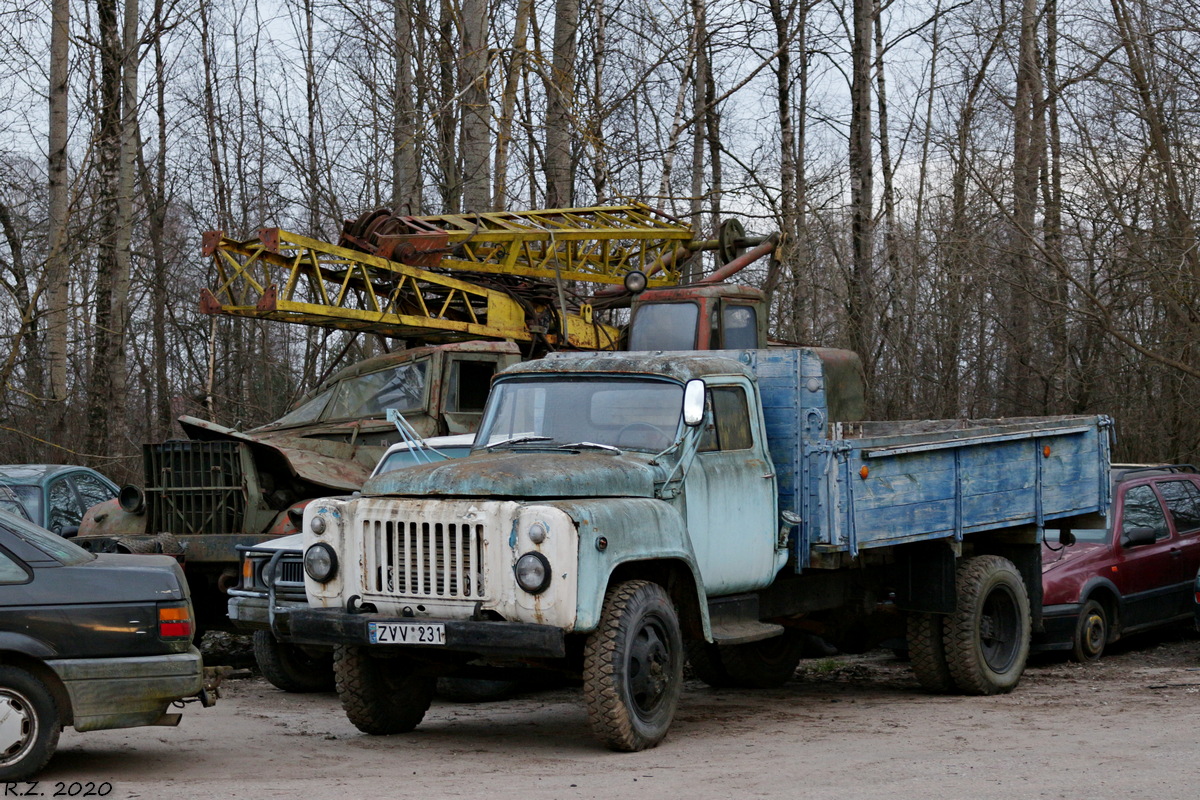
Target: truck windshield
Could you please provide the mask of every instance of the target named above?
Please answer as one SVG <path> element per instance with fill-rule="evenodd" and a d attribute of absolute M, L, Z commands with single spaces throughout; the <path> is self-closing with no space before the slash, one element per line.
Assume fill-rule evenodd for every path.
<path fill-rule="evenodd" d="M 574 378 L 568 381 L 558 376 L 552 378 L 528 378 L 504 380 L 494 386 L 476 442 L 476 449 L 501 447 L 511 439 L 513 446 L 554 447 L 582 443 L 610 445 L 622 449 L 658 452 L 670 446 L 675 439 L 680 424 L 683 386 L 673 382 L 631 378 Z"/>
<path fill-rule="evenodd" d="M 426 359 L 385 370 L 358 376 L 341 381 L 274 422 L 263 427 L 278 427 L 310 423 L 322 419 L 335 419 L 383 417 L 389 407 L 404 413 L 424 409 L 428 360 Z"/>

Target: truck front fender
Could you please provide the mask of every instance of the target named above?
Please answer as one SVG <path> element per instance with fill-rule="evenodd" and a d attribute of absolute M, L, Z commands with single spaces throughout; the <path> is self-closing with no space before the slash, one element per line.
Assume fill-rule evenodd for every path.
<path fill-rule="evenodd" d="M 707 600 L 685 521 L 673 505 L 651 498 L 563 500 L 550 503 L 570 516 L 577 526 L 579 538 L 577 607 L 575 630 L 582 632 L 594 630 L 598 624 L 605 595 L 611 578 L 616 571 L 638 573 L 638 568 L 644 565 L 648 575 L 655 574 L 655 565 L 669 565 L 686 575 L 692 585 L 687 592 L 674 592 L 676 603 L 681 603 L 681 596 L 688 596 L 696 608 L 678 608 L 682 618 L 695 614 L 706 639 L 710 634 Z"/>

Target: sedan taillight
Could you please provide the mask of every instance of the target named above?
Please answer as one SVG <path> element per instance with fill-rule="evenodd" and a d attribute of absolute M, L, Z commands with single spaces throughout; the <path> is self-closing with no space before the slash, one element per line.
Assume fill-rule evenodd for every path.
<path fill-rule="evenodd" d="M 158 608 L 158 624 L 160 639 L 191 639 L 193 632 L 193 624 L 190 607 L 187 603 L 175 603 L 173 604 L 160 604 Z"/>

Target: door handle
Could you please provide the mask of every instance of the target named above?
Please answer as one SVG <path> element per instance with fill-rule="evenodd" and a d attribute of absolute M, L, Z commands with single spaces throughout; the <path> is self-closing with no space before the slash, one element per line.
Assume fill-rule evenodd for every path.
<path fill-rule="evenodd" d="M 776 477 L 775 473 L 768 473 L 763 475 L 763 479 L 772 479 Z"/>

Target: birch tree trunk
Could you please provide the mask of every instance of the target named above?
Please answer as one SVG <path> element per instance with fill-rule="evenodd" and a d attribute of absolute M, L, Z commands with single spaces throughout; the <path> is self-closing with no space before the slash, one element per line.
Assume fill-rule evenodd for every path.
<path fill-rule="evenodd" d="M 486 211 L 492 209 L 491 152 L 491 109 L 489 95 L 489 60 L 488 41 L 489 3 L 485 0 L 463 0 L 463 9 L 461 74 L 463 116 L 461 146 L 464 175 L 463 180 L 464 211 Z"/>
<path fill-rule="evenodd" d="M 48 250 L 45 284 L 47 288 L 46 319 L 46 346 L 49 369 L 50 431 L 61 432 L 67 396 L 67 362 L 69 283 L 69 254 L 67 248 L 67 234 L 69 218 L 69 195 L 67 153 L 69 131 L 68 106 L 70 0 L 53 0 L 51 15 L 51 49 L 50 54 L 48 187 L 49 191 Z"/>
<path fill-rule="evenodd" d="M 848 287 L 847 316 L 848 332 L 851 346 L 862 358 L 868 386 L 872 385 L 875 362 L 874 307 L 874 253 L 873 166 L 871 105 L 871 82 L 874 0 L 853 0 L 851 110 L 849 141 L 849 161 L 851 200 L 851 239 L 852 261 Z"/>
<path fill-rule="evenodd" d="M 574 168 L 571 151 L 572 114 L 574 109 L 575 85 L 575 67 L 580 9 L 579 0 L 555 0 L 554 48 L 551 78 L 547 91 L 545 172 L 546 178 L 546 206 L 552 208 L 573 206 L 573 178 Z"/>
<path fill-rule="evenodd" d="M 421 131 L 414 103 L 413 47 L 413 29 L 410 0 L 394 0 L 393 7 L 394 20 L 395 50 L 392 174 L 392 207 L 397 213 L 422 214 L 421 192 L 422 180 L 420 173 L 420 141 Z"/>

